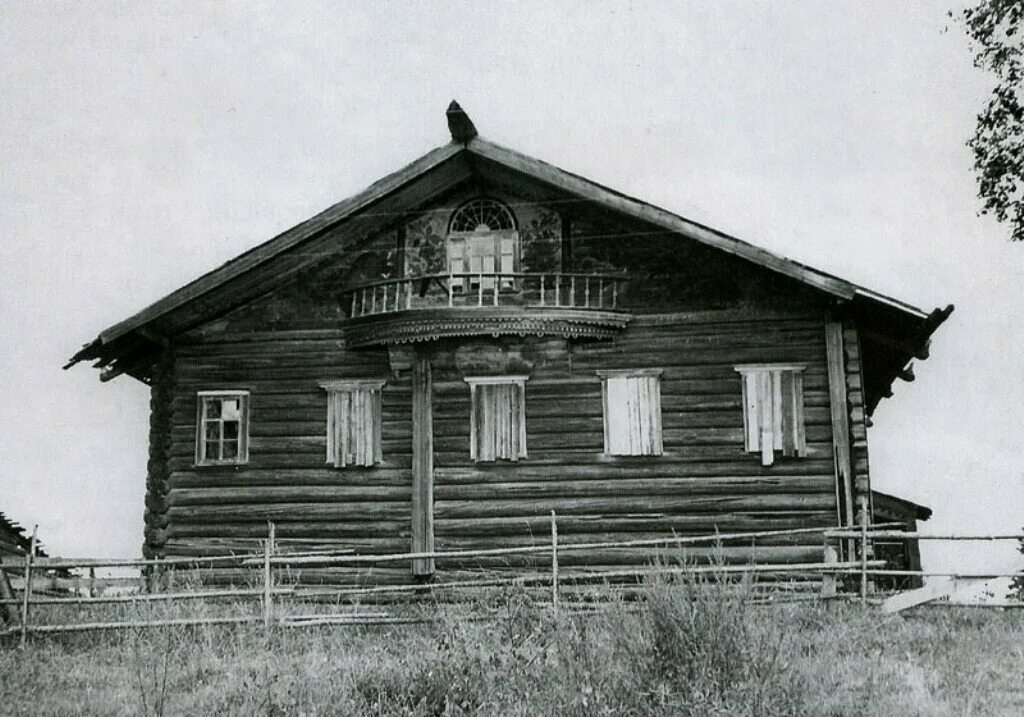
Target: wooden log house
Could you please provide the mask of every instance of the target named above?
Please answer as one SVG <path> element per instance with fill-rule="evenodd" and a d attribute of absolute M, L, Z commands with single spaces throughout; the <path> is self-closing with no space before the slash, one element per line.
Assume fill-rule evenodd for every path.
<path fill-rule="evenodd" d="M 205 555 L 250 548 L 274 520 L 278 537 L 342 545 L 362 554 L 545 544 L 554 510 L 562 543 L 855 524 L 859 496 L 872 494 L 866 429 L 870 415 L 897 378 L 912 380 L 911 360 L 927 358 L 929 337 L 953 309 L 926 312 L 770 252 L 484 139 L 454 101 L 446 113 L 452 140 L 354 196 L 232 260 L 100 334 L 69 361 L 93 360 L 104 381 L 125 374 L 152 386 L 144 552 L 148 556 Z M 544 556 L 461 561 L 423 559 L 390 568 L 306 571 L 308 577 L 344 581 L 406 581 L 485 567 L 527 567 Z M 822 538 L 810 534 L 723 548 L 725 560 L 783 563 L 821 560 Z M 652 550 L 566 552 L 563 570 L 646 564 Z"/>

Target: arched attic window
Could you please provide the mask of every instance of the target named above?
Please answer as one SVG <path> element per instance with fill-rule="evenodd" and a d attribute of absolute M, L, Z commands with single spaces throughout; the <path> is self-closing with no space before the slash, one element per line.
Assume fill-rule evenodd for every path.
<path fill-rule="evenodd" d="M 450 218 L 447 237 L 447 256 L 449 273 L 493 273 L 512 274 L 518 270 L 519 258 L 519 236 L 514 215 L 508 206 L 492 198 L 477 198 L 467 202 L 455 210 Z M 481 289 L 494 290 L 495 277 L 472 277 L 455 277 L 451 280 L 452 290 L 458 292 Z M 513 276 L 501 276 L 499 285 L 501 290 L 512 290 L 516 288 L 516 282 Z"/>

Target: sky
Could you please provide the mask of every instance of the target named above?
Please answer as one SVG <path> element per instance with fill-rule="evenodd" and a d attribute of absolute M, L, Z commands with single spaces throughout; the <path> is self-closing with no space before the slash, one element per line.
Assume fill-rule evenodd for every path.
<path fill-rule="evenodd" d="M 105 328 L 234 256 L 270 238 L 448 140 L 443 110 L 454 97 L 467 110 L 483 136 L 769 249 L 930 310 L 954 302 L 957 311 L 934 337 L 931 357 L 877 409 L 869 436 L 874 487 L 932 507 L 929 531 L 1016 532 L 1024 525 L 1024 468 L 1018 448 L 1024 410 L 1024 245 L 1011 244 L 1005 227 L 979 215 L 967 139 L 993 81 L 973 67 L 965 35 L 945 14 L 956 2 L 792 2 L 556 2 L 0 3 L 0 431 L 0 510 L 38 532 L 52 555 L 130 557 L 140 553 L 147 453 L 148 388 L 125 376 L 104 385 L 86 364 L 62 372 L 67 357 Z M 1017 556 L 1011 543 L 923 544 L 924 567 L 935 570 L 1009 569 Z"/>

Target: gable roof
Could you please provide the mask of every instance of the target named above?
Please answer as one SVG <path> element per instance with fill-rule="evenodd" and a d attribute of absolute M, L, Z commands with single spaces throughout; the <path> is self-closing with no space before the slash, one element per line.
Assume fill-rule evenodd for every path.
<path fill-rule="evenodd" d="M 885 315 L 885 322 L 910 327 L 906 335 L 895 340 L 895 372 L 899 372 L 912 357 L 925 358 L 928 336 L 951 314 L 953 307 L 926 313 L 911 305 L 766 250 L 547 163 L 483 139 L 455 101 L 446 112 L 453 139 L 356 194 L 211 271 L 124 320 L 102 331 L 99 336 L 72 356 L 65 369 L 82 360 L 98 359 L 97 368 L 107 367 L 101 378 L 106 380 L 123 372 L 145 380 L 146 370 L 136 370 L 131 362 L 150 353 L 169 339 L 153 326 L 176 310 L 209 295 L 259 267 L 265 266 L 328 230 L 360 215 L 404 188 L 453 163 L 479 161 L 490 162 L 623 215 L 643 221 L 776 272 L 846 302 L 858 302 Z"/>

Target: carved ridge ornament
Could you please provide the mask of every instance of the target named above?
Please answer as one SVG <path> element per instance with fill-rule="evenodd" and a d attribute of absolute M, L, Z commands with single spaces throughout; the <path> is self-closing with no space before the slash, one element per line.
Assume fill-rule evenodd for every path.
<path fill-rule="evenodd" d="M 500 336 L 555 335 L 567 338 L 614 338 L 623 330 L 631 318 L 629 314 L 614 312 L 589 312 L 573 315 L 568 312 L 546 315 L 540 313 L 499 316 L 451 316 L 424 318 L 404 317 L 400 314 L 379 315 L 351 320 L 346 328 L 346 343 L 352 347 L 420 342 L 452 337 L 479 336 Z"/>

